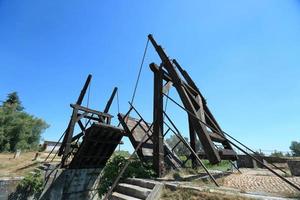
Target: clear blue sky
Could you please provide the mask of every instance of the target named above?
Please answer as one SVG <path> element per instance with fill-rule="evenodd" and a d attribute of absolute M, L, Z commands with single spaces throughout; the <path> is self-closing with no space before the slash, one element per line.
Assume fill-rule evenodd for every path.
<path fill-rule="evenodd" d="M 91 107 L 102 110 L 114 86 L 119 86 L 120 106 L 122 112 L 126 112 L 133 88 L 148 33 L 152 33 L 172 58 L 176 58 L 191 75 L 206 98 L 209 106 L 224 130 L 255 149 L 288 151 L 291 140 L 300 140 L 300 28 L 300 2 L 295 0 L 284 1 L 280 0 L 218 1 L 140 1 L 100 1 L 54 0 L 48 1 L 30 0 L 24 1 L 0 0 L 0 67 L 1 71 L 0 86 L 0 99 L 4 100 L 9 92 L 17 91 L 27 112 L 46 120 L 52 126 L 42 135 L 46 139 L 53 140 L 58 139 L 68 122 L 71 112 L 69 103 L 75 102 L 84 81 L 89 72 L 93 75 L 90 102 Z M 152 107 L 152 74 L 147 65 L 154 61 L 159 64 L 159 60 L 150 45 L 143 71 L 135 104 L 147 119 L 151 121 Z M 174 114 L 173 117 L 182 131 L 186 134 L 185 115 Z M 112 114 L 116 114 L 116 104 L 113 104 Z M 130 149 L 130 145 L 126 144 L 123 148 Z M 175 113 L 175 109 L 170 105 L 170 109 Z"/>

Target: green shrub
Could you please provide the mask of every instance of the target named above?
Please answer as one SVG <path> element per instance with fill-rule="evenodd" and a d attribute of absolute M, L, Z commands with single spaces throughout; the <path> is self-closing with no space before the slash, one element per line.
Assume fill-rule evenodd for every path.
<path fill-rule="evenodd" d="M 127 162 L 127 160 L 124 156 L 120 155 L 116 155 L 110 160 L 108 162 L 103 170 L 100 180 L 99 185 L 99 195 L 102 196 L 108 191 L 110 187 L 116 179 L 123 168 Z M 149 178 L 154 176 L 154 173 L 150 165 L 143 166 L 140 160 L 132 160 L 125 171 L 120 180 L 121 181 L 129 177 L 145 178 Z"/>
<path fill-rule="evenodd" d="M 40 171 L 37 171 L 37 172 L 33 174 L 29 174 L 22 179 L 18 185 L 16 191 L 13 193 L 9 195 L 9 199 L 12 200 L 25 200 L 29 197 L 33 195 L 34 199 L 38 199 L 43 189 L 43 179 L 42 175 Z"/>
<path fill-rule="evenodd" d="M 128 158 L 130 155 L 131 154 L 127 151 L 122 150 L 120 151 L 115 151 L 113 154 L 113 156 L 120 155 L 126 158 Z"/>
<path fill-rule="evenodd" d="M 217 170 L 226 171 L 230 169 L 231 169 L 231 165 L 229 161 L 227 160 L 222 160 L 220 163 L 216 164 L 211 164 L 208 160 L 204 159 L 202 159 L 203 164 L 210 170 Z M 185 166 L 187 168 L 191 168 L 192 166 L 192 162 L 190 158 L 186 163 Z M 183 163 L 186 159 L 186 156 L 180 156 L 180 159 Z M 198 165 L 198 168 L 202 169 L 201 165 Z"/>

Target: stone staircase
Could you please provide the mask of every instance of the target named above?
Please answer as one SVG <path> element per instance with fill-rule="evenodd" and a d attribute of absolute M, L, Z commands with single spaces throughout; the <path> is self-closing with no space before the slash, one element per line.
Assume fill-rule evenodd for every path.
<path fill-rule="evenodd" d="M 123 183 L 119 183 L 118 185 L 112 194 L 110 198 L 110 200 L 155 200 L 159 199 L 161 193 L 163 188 L 163 184 L 154 181 L 141 179 L 133 178 L 128 178 L 130 179 L 126 179 Z"/>

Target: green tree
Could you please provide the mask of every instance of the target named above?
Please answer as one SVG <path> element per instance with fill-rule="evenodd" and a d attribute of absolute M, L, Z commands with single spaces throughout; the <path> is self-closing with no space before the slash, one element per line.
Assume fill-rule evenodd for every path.
<path fill-rule="evenodd" d="M 284 156 L 283 152 L 275 150 L 273 153 L 272 152 L 270 156 L 275 157 L 284 157 Z"/>
<path fill-rule="evenodd" d="M 17 149 L 25 150 L 36 149 L 38 146 L 41 134 L 45 129 L 50 126 L 43 120 L 35 117 L 25 112 L 20 100 L 16 92 L 14 92 L 9 94 L 7 98 L 0 107 L 0 151 L 14 151 Z"/>
<path fill-rule="evenodd" d="M 285 157 L 291 157 L 292 156 L 288 151 L 285 155 Z"/>
<path fill-rule="evenodd" d="M 255 151 L 256 154 L 261 156 L 265 156 L 265 155 L 259 148 L 259 151 Z"/>
<path fill-rule="evenodd" d="M 291 144 L 290 148 L 292 152 L 292 155 L 295 156 L 300 156 L 300 142 L 294 141 L 292 141 Z"/>
<path fill-rule="evenodd" d="M 186 156 L 190 154 L 191 154 L 191 153 L 187 147 L 181 142 L 176 146 L 176 148 L 174 150 L 177 155 L 180 156 Z M 172 149 L 179 141 L 178 137 L 175 135 L 171 135 L 171 137 L 166 139 L 166 141 Z M 202 146 L 199 140 L 196 140 L 196 152 L 200 150 L 202 147 Z M 189 141 L 187 137 L 184 138 L 188 143 Z"/>
<path fill-rule="evenodd" d="M 6 107 L 10 107 L 14 110 L 21 111 L 25 108 L 22 105 L 22 104 L 17 93 L 18 92 L 12 92 L 7 95 L 7 97 L 6 101 L 4 101 L 3 105 L 8 106 Z"/>

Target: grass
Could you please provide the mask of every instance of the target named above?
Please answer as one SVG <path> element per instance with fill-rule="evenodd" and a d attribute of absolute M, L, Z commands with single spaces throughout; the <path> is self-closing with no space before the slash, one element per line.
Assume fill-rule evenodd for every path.
<path fill-rule="evenodd" d="M 193 186 L 201 187 L 202 186 L 210 186 L 214 187 L 216 186 L 214 182 L 210 179 L 194 179 L 196 180 L 192 180 L 191 182 Z M 220 178 L 217 178 L 216 181 L 220 186 L 224 185 L 224 179 L 225 181 L 224 177 Z"/>
<path fill-rule="evenodd" d="M 210 164 L 208 160 L 202 160 L 203 164 L 210 170 L 214 170 L 227 171 L 232 167 L 230 162 L 225 160 L 221 161 L 219 164 L 215 164 L 215 165 Z M 193 167 L 192 166 L 192 164 L 191 160 L 188 160 L 186 163 L 186 167 L 189 168 Z M 186 156 L 180 156 L 180 158 L 183 162 L 184 161 L 186 160 Z"/>
<path fill-rule="evenodd" d="M 172 191 L 168 189 L 164 189 L 163 193 L 160 199 L 163 200 L 188 200 L 186 199 L 193 200 L 199 200 L 197 199 L 206 200 L 251 200 L 248 198 L 238 196 L 228 195 L 224 195 L 216 194 L 208 192 L 201 192 L 196 190 L 184 188 L 179 188 L 178 190 Z"/>
<path fill-rule="evenodd" d="M 0 177 L 6 177 L 23 176 L 29 172 L 35 169 L 40 162 L 41 161 L 32 161 L 35 156 L 36 152 L 21 152 L 20 156 L 18 158 L 14 159 L 14 153 L 0 153 Z M 47 155 L 46 154 L 41 156 L 43 157 Z"/>
<path fill-rule="evenodd" d="M 14 159 L 14 153 L 1 153 L 0 156 L 0 164 L 1 162 L 0 169 L 0 176 L 16 176 L 23 175 L 22 171 L 17 172 L 19 168 L 20 168 L 24 167 L 33 163 L 32 160 L 34 156 L 35 153 L 33 152 L 27 152 L 25 153 L 21 153 L 20 157 Z"/>
<path fill-rule="evenodd" d="M 214 165 L 210 164 L 208 160 L 203 160 L 204 165 L 210 170 L 214 170 L 227 171 L 231 169 L 232 167 L 230 162 L 226 160 L 224 160 L 219 163 Z"/>
<path fill-rule="evenodd" d="M 300 194 L 292 193 L 294 194 L 288 193 L 287 194 L 283 195 L 287 198 L 300 199 Z"/>

